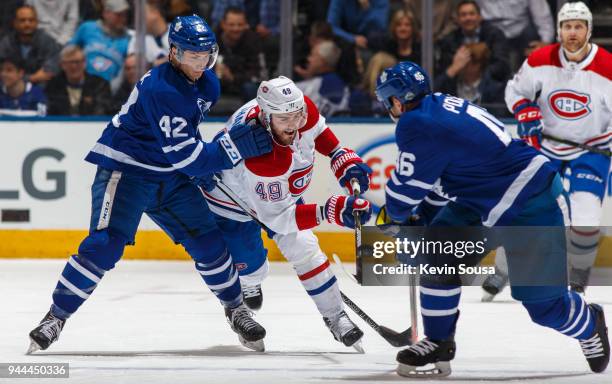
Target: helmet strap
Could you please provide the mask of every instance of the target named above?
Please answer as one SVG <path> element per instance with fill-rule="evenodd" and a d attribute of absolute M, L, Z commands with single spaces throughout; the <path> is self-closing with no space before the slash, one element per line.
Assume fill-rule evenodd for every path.
<path fill-rule="evenodd" d="M 562 46 L 563 51 L 567 59 L 571 61 L 581 61 L 585 57 L 587 56 L 589 51 L 590 51 L 590 43 L 588 37 L 584 45 L 577 50 L 578 51 L 572 52 L 568 51 L 565 47 Z"/>

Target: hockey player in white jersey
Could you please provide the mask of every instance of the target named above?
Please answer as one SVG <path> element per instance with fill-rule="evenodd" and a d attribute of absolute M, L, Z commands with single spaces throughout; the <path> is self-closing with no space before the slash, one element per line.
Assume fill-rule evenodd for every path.
<path fill-rule="evenodd" d="M 221 172 L 221 179 L 242 201 L 246 202 L 254 215 L 274 233 L 269 233 L 286 259 L 291 262 L 301 282 L 322 315 L 325 323 L 337 341 L 360 350 L 359 342 L 364 333 L 349 319 L 344 310 L 337 282 L 326 255 L 320 249 L 317 238 L 310 229 L 324 221 L 346 227 L 354 227 L 353 211 L 360 211 L 364 223 L 372 215 L 369 201 L 343 195 L 332 195 L 324 205 L 305 204 L 301 196 L 307 189 L 311 179 L 316 151 L 330 157 L 332 170 L 342 186 L 350 188 L 350 179 L 358 179 L 362 191 L 368 190 L 370 170 L 353 150 L 342 147 L 311 100 L 303 95 L 292 80 L 282 76 L 261 83 L 255 100 L 250 101 L 233 114 L 225 126 L 229 131 L 242 124 L 261 124 L 271 132 L 273 139 L 273 151 L 267 155 L 241 162 L 232 170 Z M 239 271 L 246 303 L 254 309 L 260 308 L 262 299 L 261 284 L 269 270 L 261 236 L 261 228 L 218 188 L 209 185 L 205 194 L 211 209 L 218 217 L 217 223 L 224 235 L 228 248 Z"/>
<path fill-rule="evenodd" d="M 550 158 L 564 177 L 569 194 L 571 226 L 568 242 L 568 250 L 570 266 L 570 285 L 576 291 L 583 292 L 588 283 L 590 270 L 596 258 L 600 233 L 599 229 L 610 161 L 609 157 L 555 141 L 552 137 L 607 150 L 612 140 L 612 55 L 604 49 L 589 41 L 592 33 L 592 13 L 582 1 L 564 4 L 558 14 L 558 43 L 544 47 L 532 53 L 523 64 L 519 72 L 508 83 L 505 94 L 505 102 L 517 119 L 519 135 Z M 493 275 L 482 285 L 489 296 L 497 293 L 508 280 L 505 276 Z M 505 263 L 500 259 L 498 265 Z"/>

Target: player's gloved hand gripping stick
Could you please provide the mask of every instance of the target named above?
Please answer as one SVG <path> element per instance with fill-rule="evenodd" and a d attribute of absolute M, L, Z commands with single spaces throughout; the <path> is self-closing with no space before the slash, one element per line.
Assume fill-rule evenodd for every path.
<path fill-rule="evenodd" d="M 391 345 L 397 347 L 405 346 L 411 344 L 411 328 L 399 333 L 387 327 L 379 325 L 371 318 L 357 305 L 341 291 L 340 291 L 342 299 L 348 307 L 352 310 L 370 326 Z M 224 184 L 222 180 L 215 175 L 213 178 L 218 189 L 227 197 L 237 205 L 256 222 L 263 228 L 270 232 L 270 229 L 257 218 L 250 210 L 247 204 L 238 197 L 228 186 Z"/>

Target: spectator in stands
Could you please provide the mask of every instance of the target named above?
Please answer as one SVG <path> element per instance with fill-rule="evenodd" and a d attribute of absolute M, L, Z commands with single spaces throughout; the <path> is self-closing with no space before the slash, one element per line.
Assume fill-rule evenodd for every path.
<path fill-rule="evenodd" d="M 333 27 L 334 34 L 349 42 L 353 43 L 358 47 L 364 49 L 369 48 L 368 40 L 378 38 L 384 34 L 387 27 L 387 22 L 389 11 L 389 0 L 331 0 L 328 11 L 327 20 Z"/>
<path fill-rule="evenodd" d="M 46 98 L 44 93 L 40 87 L 31 83 L 25 79 L 25 64 L 21 58 L 16 56 L 12 57 L 7 57 L 2 60 L 0 71 L 0 79 L 2 83 L 0 90 L 0 115 L 27 116 L 44 116 L 46 113 Z"/>
<path fill-rule="evenodd" d="M 167 55 L 169 51 L 169 44 L 168 39 L 169 29 L 169 25 L 167 21 L 167 13 L 165 7 L 163 7 L 159 0 L 147 0 L 145 7 L 145 16 L 147 33 L 153 37 L 159 49 L 163 50 Z"/>
<path fill-rule="evenodd" d="M 473 0 L 461 0 L 456 7 L 459 28 L 441 40 L 438 47 L 439 51 L 439 58 L 436 64 L 434 90 L 438 90 L 437 86 L 445 88 L 457 81 L 456 77 L 473 59 L 467 45 L 471 43 L 484 42 L 490 52 L 487 68 L 488 73 L 494 80 L 502 82 L 507 80 L 510 74 L 510 69 L 508 63 L 507 42 L 502 32 L 487 22 L 482 22 L 479 5 Z"/>
<path fill-rule="evenodd" d="M 14 19 L 15 11 L 24 4 L 24 0 L 2 0 L 0 3 L 0 36 L 4 36 L 12 30 L 13 21 Z"/>
<path fill-rule="evenodd" d="M 488 21 L 503 32 L 509 43 L 511 66 L 513 70 L 517 69 L 525 57 L 529 55 L 533 50 L 551 43 L 555 37 L 555 30 L 554 23 L 550 8 L 546 0 L 477 0 L 482 10 L 482 16 L 484 20 Z"/>
<path fill-rule="evenodd" d="M 326 117 L 330 117 L 339 112 L 348 112 L 348 105 L 350 93 L 347 85 L 336 72 L 336 67 L 338 63 L 341 53 L 340 49 L 331 41 L 323 41 L 312 47 L 311 52 L 308 58 L 308 64 L 305 70 L 305 76 L 306 80 L 296 83 L 296 84 L 317 106 L 322 115 Z"/>
<path fill-rule="evenodd" d="M 465 65 L 454 79 L 437 84 L 435 88 L 439 92 L 451 94 L 467 100 L 473 103 L 493 108 L 498 104 L 500 109 L 504 108 L 503 98 L 506 82 L 495 80 L 490 74 L 488 63 L 490 52 L 485 42 L 469 43 L 464 46 L 468 49 L 471 60 Z"/>
<path fill-rule="evenodd" d="M 0 41 L 0 59 L 8 57 L 18 57 L 22 59 L 25 65 L 26 80 L 35 83 L 39 83 L 48 81 L 58 69 L 57 64 L 59 52 L 61 48 L 59 44 L 49 35 L 38 27 L 36 10 L 31 6 L 26 5 L 16 9 L 13 25 L 15 29 L 3 37 Z"/>
<path fill-rule="evenodd" d="M 456 0 L 434 0 L 433 7 L 433 38 L 435 43 L 456 29 L 456 25 L 452 22 L 454 15 Z M 423 0 L 399 0 L 400 8 L 406 8 L 411 11 L 415 18 L 415 20 L 421 20 Z M 415 25 L 415 29 L 420 29 L 418 21 Z"/>
<path fill-rule="evenodd" d="M 267 68 L 269 73 L 273 73 L 276 69 L 279 58 L 280 34 L 280 0 L 259 0 L 258 19 L 255 27 L 255 31 L 261 39 L 262 47 L 265 57 Z M 266 78 L 269 76 L 263 76 Z"/>
<path fill-rule="evenodd" d="M 121 106 L 125 103 L 132 91 L 138 80 L 139 80 L 137 68 L 136 57 L 134 54 L 129 54 L 124 63 L 123 72 L 123 80 L 118 90 L 113 94 L 112 101 L 112 109 L 111 107 L 113 113 L 119 110 Z"/>
<path fill-rule="evenodd" d="M 228 7 L 220 26 L 220 33 L 217 34 L 219 47 L 219 54 L 216 66 L 216 71 L 221 83 L 223 94 L 240 95 L 243 102 L 253 99 L 256 95 L 257 88 L 261 77 L 263 55 L 258 35 L 249 29 L 244 11 L 239 8 Z"/>
<path fill-rule="evenodd" d="M 68 45 L 62 50 L 60 64 L 62 71 L 48 82 L 46 89 L 49 101 L 48 110 L 49 115 L 68 115 L 72 116 L 87 115 L 107 115 L 112 113 L 110 106 L 111 102 L 111 94 L 109 82 L 98 76 L 86 72 L 86 62 L 84 53 L 78 46 Z"/>
<path fill-rule="evenodd" d="M 101 77 L 110 82 L 113 89 L 117 89 L 121 80 L 120 75 L 123 63 L 127 55 L 130 36 L 126 28 L 129 6 L 126 0 L 104 0 L 102 15 L 100 21 L 86 21 L 79 26 L 75 35 L 68 43 L 82 48 L 86 55 L 86 68 L 87 72 Z"/>
<path fill-rule="evenodd" d="M 280 7 L 281 5 L 279 0 L 259 0 L 259 18 L 255 30 L 260 37 L 265 39 L 272 36 L 278 36 L 280 32 Z"/>
<path fill-rule="evenodd" d="M 226 12 L 228 8 L 237 8 L 243 10 L 245 9 L 245 0 L 216 0 L 213 2 L 213 6 L 210 18 L 211 23 L 213 28 L 218 28 L 225 16 Z"/>
<path fill-rule="evenodd" d="M 296 62 L 307 64 L 307 58 L 314 46 L 323 41 L 333 41 L 341 50 L 341 55 L 337 67 L 337 72 L 347 84 L 355 84 L 359 82 L 361 78 L 357 66 L 357 55 L 355 45 L 347 42 L 340 38 L 334 36 L 331 25 L 325 21 L 321 20 L 314 22 L 310 27 L 308 38 L 308 46 L 306 52 L 301 54 L 304 57 Z M 305 66 L 298 65 L 294 67 L 295 75 L 303 78 L 306 74 Z"/>
<path fill-rule="evenodd" d="M 384 69 L 397 64 L 397 59 L 392 55 L 386 52 L 379 52 L 371 58 L 364 73 L 361 84 L 353 90 L 350 97 L 349 106 L 352 116 L 364 116 L 379 115 L 377 116 L 387 115 L 387 109 L 379 102 L 375 93 L 378 78 Z"/>
<path fill-rule="evenodd" d="M 384 51 L 396 57 L 397 61 L 410 61 L 420 63 L 421 59 L 421 54 L 420 35 L 415 20 L 414 16 L 411 11 L 404 9 L 399 9 L 393 13 L 389 27 L 389 34 L 385 40 L 382 47 Z"/>
<path fill-rule="evenodd" d="M 26 3 L 34 7 L 38 15 L 39 27 L 46 32 L 58 42 L 62 46 L 71 38 L 75 31 L 79 20 L 79 4 L 78 0 L 27 0 Z"/>

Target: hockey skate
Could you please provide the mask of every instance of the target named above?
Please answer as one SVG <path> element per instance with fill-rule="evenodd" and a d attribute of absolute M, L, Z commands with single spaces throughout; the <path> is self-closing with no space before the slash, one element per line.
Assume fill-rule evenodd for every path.
<path fill-rule="evenodd" d="M 38 326 L 31 331 L 29 335 L 31 342 L 26 354 L 30 354 L 39 350 L 46 350 L 51 344 L 59 339 L 60 332 L 61 332 L 66 321 L 52 315 L 49 311 L 41 321 Z"/>
<path fill-rule="evenodd" d="M 569 274 L 570 289 L 578 293 L 584 294 L 585 290 L 588 285 L 589 278 L 590 276 L 591 268 L 584 269 L 580 269 L 572 267 Z"/>
<path fill-rule="evenodd" d="M 260 283 L 253 286 L 249 286 L 243 285 L 242 288 L 243 299 L 245 304 L 249 309 L 253 311 L 257 311 L 261 309 L 263 302 L 263 294 Z"/>
<path fill-rule="evenodd" d="M 482 289 L 484 290 L 481 302 L 492 302 L 496 295 L 500 293 L 507 284 L 508 282 L 508 276 L 499 272 L 488 276 L 485 280 L 482 285 Z"/>
<path fill-rule="evenodd" d="M 596 320 L 595 330 L 593 335 L 591 338 L 583 340 L 579 340 L 580 345 L 590 367 L 593 372 L 599 373 L 604 371 L 609 363 L 610 355 L 610 348 L 607 329 L 604 314 L 602 307 L 597 304 L 589 304 L 590 309 L 594 315 Z"/>
<path fill-rule="evenodd" d="M 252 318 L 252 313 L 243 303 L 237 307 L 233 308 L 225 308 L 225 315 L 232 329 L 238 336 L 240 343 L 244 346 L 255 351 L 262 352 L 265 350 L 264 339 L 266 332 L 264 328 Z"/>
<path fill-rule="evenodd" d="M 451 372 L 450 362 L 454 357 L 456 349 L 455 343 L 453 339 L 440 341 L 435 341 L 425 338 L 408 348 L 398 352 L 396 359 L 398 363 L 397 372 L 400 376 L 415 378 L 434 378 L 448 376 Z M 433 364 L 433 368 L 425 368 L 425 366 Z"/>
<path fill-rule="evenodd" d="M 352 347 L 360 353 L 364 353 L 364 350 L 361 344 L 361 339 L 363 336 L 363 332 L 355 325 L 344 311 L 342 311 L 333 317 L 324 317 L 323 319 L 326 325 L 336 340 L 343 343 L 347 347 Z"/>

